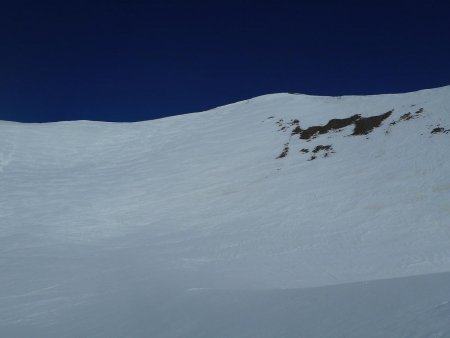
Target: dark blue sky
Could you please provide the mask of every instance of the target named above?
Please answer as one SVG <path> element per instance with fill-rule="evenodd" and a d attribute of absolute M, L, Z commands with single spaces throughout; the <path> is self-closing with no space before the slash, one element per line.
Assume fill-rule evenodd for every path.
<path fill-rule="evenodd" d="M 0 6 L 0 120 L 33 122 L 84 119 L 114 121 L 134 121 L 203 110 L 263 94 L 278 92 L 296 92 L 321 95 L 368 94 L 411 91 L 450 84 L 450 5 L 445 1 L 398 2 L 362 1 L 289 1 L 93 1 L 44 1 L 12 2 Z"/>

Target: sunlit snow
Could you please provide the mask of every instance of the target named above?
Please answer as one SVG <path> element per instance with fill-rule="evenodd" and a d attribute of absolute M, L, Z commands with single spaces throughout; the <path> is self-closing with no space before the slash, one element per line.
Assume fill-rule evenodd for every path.
<path fill-rule="evenodd" d="M 434 337 L 450 337 L 450 86 L 436 89 L 396 95 L 324 97 L 290 94 L 266 95 L 204 112 L 137 123 L 109 123 L 84 121 L 41 124 L 0 123 L 0 337 Z M 325 125 L 333 119 L 377 116 L 393 112 L 366 134 L 352 135 L 355 124 L 302 138 L 293 129 Z"/>

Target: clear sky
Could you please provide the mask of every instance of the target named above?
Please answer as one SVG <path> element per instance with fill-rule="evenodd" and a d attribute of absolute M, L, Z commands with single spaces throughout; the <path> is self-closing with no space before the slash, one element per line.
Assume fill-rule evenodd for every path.
<path fill-rule="evenodd" d="M 295 92 L 320 95 L 368 94 L 411 91 L 450 84 L 450 5 L 448 1 L 279 1 L 113 1 L 18 1 L 0 4 L 0 120 L 36 122 L 83 119 L 113 121 L 137 121 L 203 110 L 264 94 L 279 92 Z"/>

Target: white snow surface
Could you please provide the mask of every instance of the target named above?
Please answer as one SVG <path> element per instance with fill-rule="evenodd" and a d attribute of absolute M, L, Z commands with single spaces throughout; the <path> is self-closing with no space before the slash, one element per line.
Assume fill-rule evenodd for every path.
<path fill-rule="evenodd" d="M 324 97 L 295 94 L 267 95 L 202 112 L 137 123 L 112 123 L 83 121 L 35 124 L 0 122 L 0 337 L 450 337 L 450 86 L 430 90 L 392 95 Z M 368 135 L 353 136 L 353 125 L 305 140 L 291 134 L 295 118 L 302 129 L 359 114 L 365 118 L 393 110 L 392 114 Z M 332 145 L 333 153 L 318 152 L 315 160 L 309 160 L 316 145 Z M 285 158 L 277 158 L 287 142 L 290 150 Z M 410 111 L 412 119 L 399 118 Z"/>

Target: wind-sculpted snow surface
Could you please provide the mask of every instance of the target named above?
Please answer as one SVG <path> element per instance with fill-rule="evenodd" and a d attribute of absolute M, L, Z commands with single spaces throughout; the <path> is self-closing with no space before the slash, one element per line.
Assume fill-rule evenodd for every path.
<path fill-rule="evenodd" d="M 267 95 L 204 112 L 139 123 L 122 124 L 83 121 L 42 124 L 0 123 L 0 337 L 450 337 L 450 108 L 450 87 L 397 95 L 326 97 L 286 94 Z"/>

